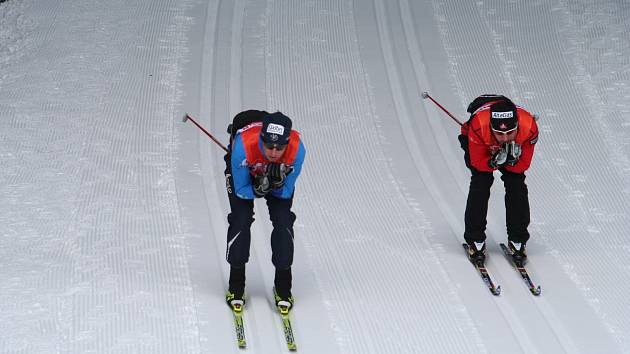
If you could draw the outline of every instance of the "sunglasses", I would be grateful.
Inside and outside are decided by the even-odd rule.
[[[497,130],[493,128],[491,128],[493,132],[503,135],[507,135],[517,130],[518,126],[518,125],[513,128],[506,131]]]
[[[272,150],[282,151],[287,148],[287,144],[283,144],[269,143],[263,142],[264,147],[267,149]]]

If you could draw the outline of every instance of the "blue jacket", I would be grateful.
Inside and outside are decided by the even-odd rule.
[[[265,159],[257,161],[248,160],[248,158],[241,133],[238,133],[235,137],[232,148],[231,157],[231,167],[233,183],[236,196],[242,199],[255,199],[253,187],[253,176],[266,170],[267,165],[271,163]],[[280,161],[293,168],[293,171],[287,175],[285,182],[282,188],[274,189],[270,192],[273,196],[282,199],[290,199],[293,195],[296,181],[300,174],[305,156],[306,152],[304,145],[300,139],[295,156],[291,164],[286,163],[286,156],[289,151],[287,150]],[[258,148],[260,155],[264,157],[264,151],[261,138],[257,142]]]

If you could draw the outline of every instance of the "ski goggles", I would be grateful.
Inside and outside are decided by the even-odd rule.
[[[280,144],[263,142],[263,145],[266,149],[273,150],[281,151],[285,150],[288,145],[289,144]]]

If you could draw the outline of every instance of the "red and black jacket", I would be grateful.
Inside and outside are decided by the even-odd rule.
[[[493,154],[500,149],[500,145],[492,133],[490,122],[491,112],[491,107],[494,102],[488,102],[475,111],[471,117],[461,128],[461,134],[467,138],[468,142],[469,165],[480,172],[491,172],[495,170],[489,167],[489,162]],[[514,173],[524,173],[530,166],[532,159],[535,145],[538,140],[538,128],[535,120],[533,116],[521,107],[517,107],[517,111],[518,127],[515,142],[521,145],[522,151],[519,161],[513,166],[507,165],[503,167],[498,167]]]

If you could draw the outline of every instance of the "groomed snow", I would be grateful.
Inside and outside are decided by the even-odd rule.
[[[294,328],[299,353],[630,353],[630,202],[630,3],[611,0],[552,1],[354,0],[178,0],[6,0],[0,6],[0,353],[280,353],[288,351],[271,300],[273,277],[269,239],[271,227],[264,203],[258,202],[247,274],[246,351],[237,349],[230,312],[224,302],[228,271],[224,256],[229,206],[224,186],[222,150],[181,116],[187,111],[224,143],[230,117],[245,109],[279,110],[292,117],[309,153],[295,193],[296,235]],[[496,176],[488,219],[489,271],[504,291],[494,298],[484,286],[462,251],[463,217],[469,177],[457,139],[459,127],[420,94],[427,91],[462,121],[468,102],[481,93],[503,93],[539,116],[540,140],[527,178],[532,212],[529,270],[542,289],[541,297],[533,297],[501,253],[497,243],[506,241],[502,181]]]

